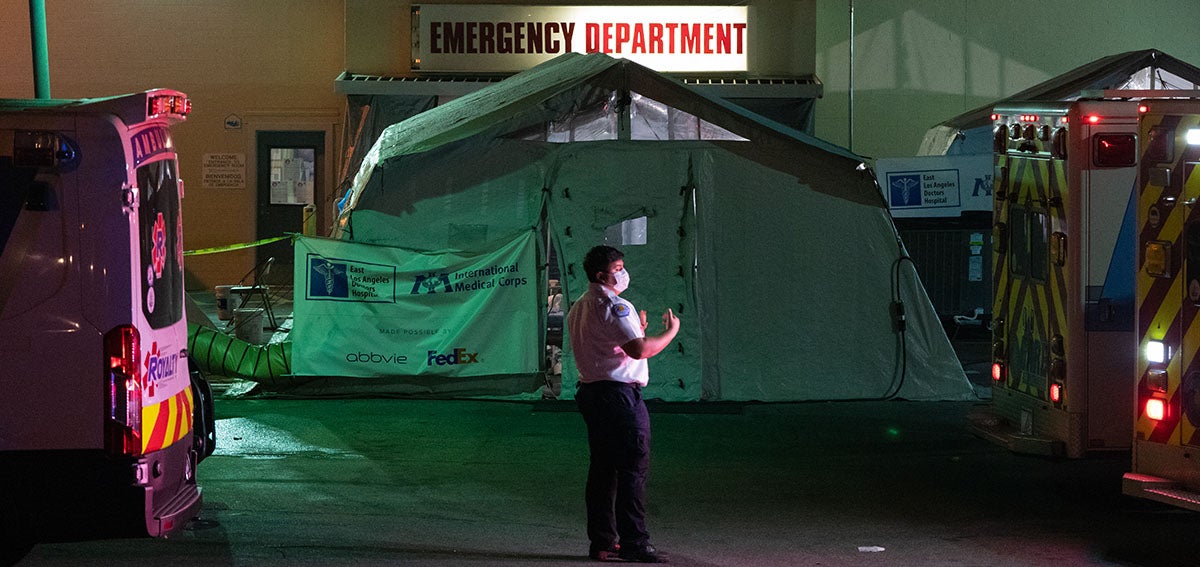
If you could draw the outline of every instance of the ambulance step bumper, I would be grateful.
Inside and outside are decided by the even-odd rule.
[[[1200,512],[1200,493],[1188,490],[1182,487],[1177,483],[1167,479],[1138,473],[1127,473],[1123,476],[1122,487],[1122,492],[1126,495],[1155,501],[1194,511]]]
[[[1048,437],[1036,435],[1022,434],[1002,417],[988,411],[977,411],[968,415],[968,428],[973,434],[1016,453],[1053,457],[1062,456],[1065,452],[1065,442]]]
[[[194,484],[189,484],[160,509],[155,511],[150,531],[150,535],[158,537],[165,537],[181,531],[189,521],[198,515],[202,506],[202,489]]]

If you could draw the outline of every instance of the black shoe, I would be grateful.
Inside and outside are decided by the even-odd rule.
[[[648,544],[643,546],[620,549],[618,556],[621,560],[629,562],[646,563],[667,563],[668,561],[666,556],[659,554],[653,546]]]
[[[589,559],[596,561],[606,562],[623,561],[618,555],[621,547],[617,544],[612,544],[607,546],[601,547],[592,546],[589,550]]]

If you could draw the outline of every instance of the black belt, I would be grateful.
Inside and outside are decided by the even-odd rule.
[[[614,387],[622,387],[641,388],[640,384],[635,382],[631,383],[608,380],[600,380],[602,381],[590,382],[577,382],[577,389],[587,386]]]

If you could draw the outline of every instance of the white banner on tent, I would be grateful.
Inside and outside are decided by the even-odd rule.
[[[990,153],[974,155],[924,156],[901,158],[880,158],[875,165],[877,179],[889,203],[893,216],[897,218],[932,217],[957,217],[966,211],[992,211],[993,157]]]
[[[479,376],[533,373],[539,368],[537,279],[534,233],[528,233],[494,251],[469,255],[461,253],[420,253],[404,249],[317,238],[299,237],[295,246],[295,289],[293,331],[293,368],[296,375],[360,377],[428,375],[432,378],[444,376]]]

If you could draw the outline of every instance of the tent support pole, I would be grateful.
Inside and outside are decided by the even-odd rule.
[[[847,149],[853,151],[854,147],[854,77],[853,73],[854,63],[854,6],[853,0],[849,0],[849,35],[848,82],[848,144]]]
[[[618,105],[618,125],[617,140],[631,140],[631,107],[632,101],[629,89],[622,89],[619,94],[620,98]]]

